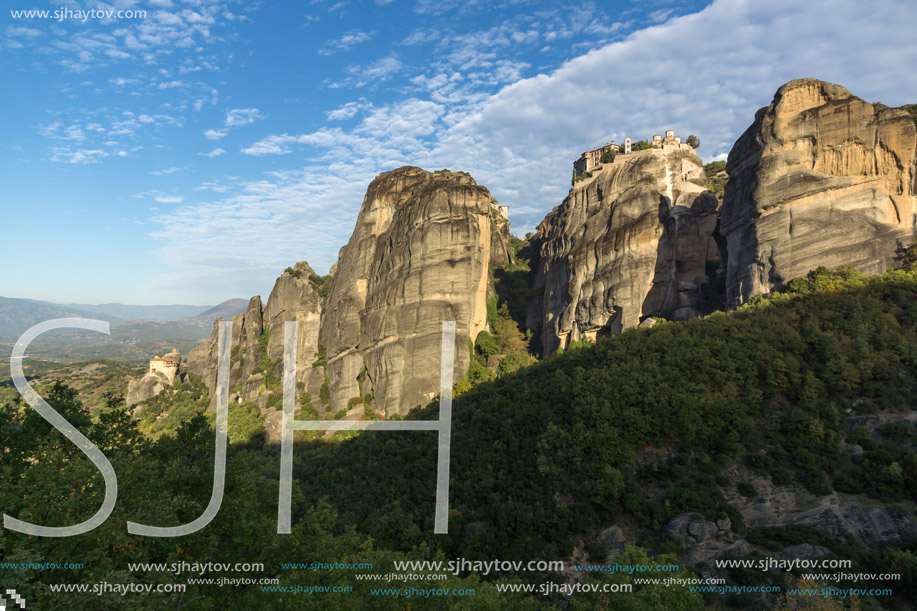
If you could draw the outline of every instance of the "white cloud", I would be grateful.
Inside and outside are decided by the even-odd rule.
[[[81,149],[73,150],[68,147],[53,147],[50,159],[52,161],[71,164],[88,164],[97,163],[102,159],[109,156],[108,152],[101,149]]]
[[[246,108],[244,109],[234,109],[227,111],[225,122],[225,125],[229,127],[239,126],[253,123],[255,121],[264,118],[257,108]]]
[[[183,171],[183,170],[187,169],[187,166],[181,168],[173,166],[162,170],[157,170],[149,172],[152,175],[168,175]]]
[[[218,140],[226,136],[229,130],[222,129],[224,130],[208,129],[203,134],[206,139],[211,140]]]
[[[441,40],[441,35],[439,31],[434,29],[426,30],[418,29],[409,34],[401,43],[402,45],[409,46],[418,45]]]
[[[24,26],[19,26],[17,27],[7,27],[5,31],[8,37],[17,37],[30,39],[32,38],[36,38],[42,35],[41,30]]]
[[[345,71],[348,75],[344,80],[327,84],[330,88],[360,88],[375,83],[387,81],[402,69],[403,65],[402,61],[393,55],[389,55],[367,65],[353,65],[346,67]]]
[[[155,201],[162,204],[172,204],[184,202],[184,198],[180,196],[174,196],[156,195],[154,198]]]
[[[372,110],[356,130],[358,133],[368,135],[381,140],[387,140],[422,137],[432,134],[436,126],[436,121],[445,113],[445,108],[441,105],[431,101],[411,98],[400,103]]]
[[[216,148],[208,153],[199,153],[199,155],[204,156],[210,158],[214,158],[222,155],[227,152],[222,148]]]
[[[308,256],[309,261],[316,269],[323,270],[330,266],[339,247],[345,242],[352,228],[352,222],[341,223],[341,213],[352,219],[359,206],[365,186],[374,176],[364,168],[337,168],[277,173],[268,180],[245,182],[235,188],[236,194],[225,198],[199,204],[182,206],[154,219],[160,228],[150,236],[162,242],[165,252],[174,244],[182,244],[183,257],[173,262],[172,271],[164,273],[150,283],[150,290],[169,290],[208,291],[231,294],[241,287],[261,286],[275,277],[287,266]],[[222,186],[205,184],[203,190],[220,191]]]
[[[64,122],[58,119],[49,124],[38,127],[38,133],[43,136],[60,140],[71,140],[79,142],[85,140],[86,137],[83,128],[77,124],[65,125]]]
[[[242,149],[243,153],[254,156],[260,156],[276,154],[285,154],[291,152],[287,145],[297,141],[297,137],[284,134],[280,136],[270,136],[259,141],[248,147]]]
[[[372,106],[373,105],[364,99],[366,98],[361,98],[361,101],[349,102],[333,110],[326,112],[326,116],[329,121],[349,119],[353,117],[361,111]]]
[[[363,42],[370,40],[372,36],[368,33],[360,30],[355,30],[344,34],[340,38],[327,42],[317,53],[326,56],[334,55],[334,53],[347,51],[353,47]]]

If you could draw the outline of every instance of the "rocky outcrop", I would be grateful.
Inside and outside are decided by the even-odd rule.
[[[696,317],[701,285],[706,281],[706,261],[720,258],[713,236],[717,221],[718,201],[707,190],[702,163],[692,148],[683,144],[668,144],[663,147],[618,156],[612,163],[607,163],[591,177],[577,183],[563,203],[546,216],[533,239],[540,252],[534,285],[544,288],[543,298],[535,307],[538,313],[529,315],[528,326],[534,326],[541,318],[541,334],[546,354],[582,337],[593,339],[632,327],[653,314],[679,319]]]
[[[737,307],[755,294],[766,293],[819,266],[834,267],[844,266],[868,273],[882,272],[893,260],[897,239],[909,243],[917,236],[915,195],[917,139],[914,122],[903,109],[877,109],[840,86],[812,79],[791,81],[779,88],[771,104],[757,112],[755,120],[730,151],[726,170],[729,175],[722,212],[721,230],[728,243],[727,305]]]
[[[126,406],[132,406],[150,399],[172,385],[178,374],[178,368],[181,361],[181,356],[177,349],[173,349],[171,353],[163,356],[158,356],[150,361],[150,367],[147,373],[139,379],[129,381],[125,400]],[[164,361],[175,365],[161,366]]]
[[[297,381],[305,385],[309,382],[312,366],[318,347],[318,334],[322,304],[322,300],[310,282],[315,273],[306,262],[300,262],[281,275],[276,282],[265,306],[258,295],[251,299],[245,312],[232,317],[231,373],[230,378],[231,395],[239,402],[253,400],[263,409],[269,398],[280,393],[279,382],[282,378],[283,328],[285,321],[299,321]],[[221,320],[215,324],[210,340],[192,349],[188,356],[188,371],[201,378],[210,391],[215,390],[217,380],[218,324]],[[265,388],[268,377],[275,381],[271,389]],[[215,407],[216,393],[211,392],[211,409]]]
[[[164,390],[172,384],[163,373],[156,372],[149,372],[139,379],[129,381],[127,392],[125,396],[125,402],[127,406],[133,406],[160,394]]]
[[[491,267],[508,262],[508,222],[497,212],[491,194],[466,174],[446,171],[430,172],[409,166],[381,174],[369,186],[350,241],[341,251],[331,283],[319,341],[326,349],[330,401],[326,409],[335,413],[347,408],[349,399],[373,394],[373,409],[385,415],[402,414],[429,401],[439,393],[439,371],[442,321],[454,320],[457,324],[455,378],[459,379],[468,367],[469,355],[464,346],[486,327],[486,301]]]
[[[885,545],[896,547],[910,547],[917,543],[917,524],[913,524],[913,515],[894,505],[865,504],[858,501],[848,501],[832,505],[825,505],[812,510],[783,517],[782,523],[810,526],[842,540],[847,536],[851,536],[863,545],[870,547]]]

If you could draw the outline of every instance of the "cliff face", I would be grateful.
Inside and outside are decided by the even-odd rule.
[[[543,346],[547,354],[577,339],[609,335],[634,326],[648,316],[663,314],[674,319],[695,317],[700,285],[707,281],[705,265],[708,258],[719,259],[712,237],[716,226],[717,200],[703,187],[706,183],[702,163],[692,148],[682,143],[620,156],[577,184],[566,199],[545,218],[533,239],[540,249],[534,285],[544,288],[543,298],[529,315],[529,327],[540,317]]]
[[[509,261],[508,222],[496,212],[490,193],[466,174],[446,171],[432,173],[418,168],[406,167],[379,175],[369,186],[352,237],[339,254],[325,303],[308,280],[314,273],[304,261],[278,279],[266,305],[254,296],[245,312],[234,317],[230,400],[255,400],[262,409],[279,405],[284,321],[299,320],[297,383],[311,396],[311,404],[320,414],[340,412],[356,405],[351,399],[372,397],[368,405],[383,415],[405,414],[412,408],[425,404],[438,394],[442,321],[457,321],[455,379],[461,378],[470,363],[466,346],[486,325],[486,302],[491,268]],[[189,371],[201,377],[212,391],[216,383],[217,329],[208,342],[197,346],[189,355]],[[265,409],[269,434],[278,425],[280,411]]]
[[[868,273],[879,273],[892,262],[897,239],[908,243],[915,238],[915,195],[917,135],[913,121],[904,109],[877,109],[840,86],[812,79],[793,80],[779,88],[771,104],[757,112],[754,122],[735,144],[727,161],[728,182],[723,206],[721,229],[728,241],[727,305],[735,307],[752,296],[781,287],[783,283],[822,265],[829,267],[847,266]]]
[[[352,237],[340,253],[330,288],[319,340],[326,350],[327,364],[323,372],[328,378],[330,394],[329,412],[344,410],[351,398],[373,393],[373,408],[387,415],[404,413],[431,400],[439,391],[439,369],[442,321],[457,321],[457,346],[463,347],[486,327],[486,302],[490,268],[508,261],[508,223],[494,211],[491,194],[466,174],[445,171],[433,173],[407,166],[378,176],[369,186]],[[455,376],[459,379],[468,367],[469,355],[461,348],[456,351]]]
[[[279,381],[282,375],[283,325],[285,321],[299,321],[297,382],[307,383],[312,370],[311,366],[318,344],[318,332],[321,308],[321,299],[308,280],[314,273],[307,263],[301,262],[277,279],[266,306],[257,295],[251,299],[245,312],[236,315],[232,320],[232,360],[230,382],[230,398],[235,401],[254,401],[263,409],[271,399],[279,400],[281,392],[276,382],[267,388],[268,382]],[[217,368],[217,328],[216,323],[210,340],[195,347],[188,355],[188,371],[200,377],[211,391],[216,388]],[[211,392],[211,408],[215,408],[216,392]]]

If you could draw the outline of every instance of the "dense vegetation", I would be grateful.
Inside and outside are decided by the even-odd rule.
[[[727,500],[723,491],[749,492],[747,481],[731,481],[721,473],[734,464],[780,485],[799,485],[818,497],[832,488],[880,500],[917,500],[917,455],[907,442],[914,436],[913,425],[897,424],[892,431],[868,433],[847,427],[848,414],[905,413],[917,391],[917,272],[912,268],[869,279],[845,269],[834,273],[821,269],[788,285],[786,292],[757,300],[734,313],[631,331],[586,348],[567,351],[493,382],[478,384],[456,400],[454,417],[452,529],[456,534],[444,539],[431,534],[435,439],[412,439],[394,434],[368,436],[333,449],[315,445],[301,460],[310,474],[306,496],[327,496],[344,519],[388,546],[405,550],[421,545],[443,548],[447,556],[524,558],[568,556],[573,550],[573,534],[590,532],[613,521],[637,524],[641,544],[652,549],[670,549],[662,532],[669,519],[686,511],[731,518],[734,532],[744,532],[741,516]],[[374,476],[345,487],[333,485],[364,464],[374,464]],[[861,456],[846,453],[844,443],[864,443]],[[433,404],[415,417],[436,417]],[[647,462],[646,455],[667,457]]]
[[[732,530],[766,553],[809,539],[856,563],[855,569],[901,572],[904,577],[895,594],[904,601],[917,595],[917,560],[911,551],[865,548],[812,531],[746,529],[734,499],[757,494],[748,481],[723,475],[731,468],[819,496],[833,489],[881,502],[917,499],[917,454],[912,447],[917,431],[902,418],[917,393],[917,267],[902,250],[903,268],[872,279],[848,270],[820,270],[787,284],[785,292],[757,299],[733,313],[633,330],[458,389],[454,401],[449,536],[432,535],[437,436],[422,432],[366,433],[319,440],[297,433],[292,536],[275,535],[278,462],[274,448],[265,445],[243,403],[231,415],[226,494],[218,517],[205,530],[176,540],[128,536],[125,520],[158,525],[186,523],[201,513],[210,495],[214,447],[212,424],[199,414],[208,400],[200,384],[176,384],[163,405],[132,418],[114,395],[91,421],[74,391],[60,384],[45,389],[50,402],[106,452],[118,472],[120,495],[114,515],[89,536],[45,540],[0,530],[0,549],[6,561],[84,561],[83,571],[21,572],[6,584],[51,608],[222,608],[228,606],[286,608],[405,608],[406,599],[372,597],[350,571],[307,573],[280,570],[280,562],[372,562],[385,573],[393,559],[568,559],[577,546],[598,562],[605,558],[595,534],[610,523],[629,525],[642,549],[630,549],[628,557],[658,561],[683,549],[663,532],[670,518],[688,512],[731,518]],[[0,492],[6,514],[48,525],[72,524],[93,514],[103,493],[95,467],[30,409],[8,400],[0,413]],[[283,584],[353,585],[353,594],[316,596],[263,594],[258,586],[231,588],[192,586],[187,594],[100,598],[50,593],[48,582],[182,582],[184,577],[127,571],[126,562],[240,561],[266,564],[260,576],[277,575]],[[472,348],[478,361],[496,350],[524,355],[525,337],[519,329],[522,278],[530,272],[521,242],[513,262],[497,276],[491,297],[493,334]],[[494,578],[539,581],[562,578],[524,573],[513,576],[451,576],[447,582],[414,582],[415,587],[475,587],[475,598],[410,599],[411,608],[524,608],[532,600],[496,592]],[[720,600],[669,588],[637,587],[633,597],[574,596],[573,608],[697,608]],[[890,419],[875,431],[850,425],[850,418],[881,412]],[[436,402],[408,417],[436,418]],[[732,570],[729,583],[746,583],[753,575]],[[777,583],[786,576],[764,573],[753,578]],[[588,579],[614,581],[622,576],[592,575]]]
[[[79,392],[83,406],[94,416],[106,407],[110,396],[123,394],[128,376],[137,377],[142,376],[146,368],[116,360],[96,360],[74,363],[62,363],[28,359],[24,359],[23,372],[27,379],[42,392],[46,391],[56,382],[62,382]],[[0,404],[13,400],[18,394],[13,385],[8,362],[0,364]]]

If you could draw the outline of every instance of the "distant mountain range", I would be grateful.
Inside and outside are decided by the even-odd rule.
[[[147,306],[143,305],[130,305],[118,303],[98,304],[59,304],[50,302],[38,301],[37,303],[51,307],[56,307],[83,312],[90,312],[125,320],[142,320],[152,322],[163,322],[197,315],[206,311],[211,306],[177,305]]]
[[[163,339],[198,339],[208,336],[215,320],[221,317],[230,318],[245,309],[248,300],[232,299],[214,306],[174,305],[155,306],[127,305],[118,303],[102,304],[62,304],[26,299],[0,297],[0,338],[15,339],[31,326],[44,321],[56,318],[89,318],[109,321],[112,328],[112,338],[121,341],[149,341]]]

